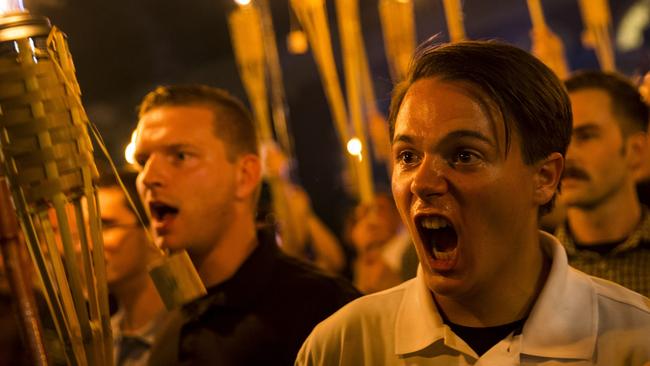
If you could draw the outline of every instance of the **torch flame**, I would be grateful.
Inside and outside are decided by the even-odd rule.
[[[25,10],[23,5],[23,1],[21,0],[0,0],[0,16],[10,13],[16,12],[20,12]]]

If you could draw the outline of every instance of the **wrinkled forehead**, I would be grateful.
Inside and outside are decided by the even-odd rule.
[[[223,140],[215,131],[214,126],[214,113],[212,109],[201,105],[196,105],[180,106],[173,105],[171,106],[163,106],[150,109],[140,117],[136,130],[135,140],[136,152],[155,146],[157,147],[171,144],[178,145],[197,143],[204,141]]]
[[[503,152],[504,156],[507,155],[509,143],[510,127],[507,123],[507,119],[505,113],[496,101],[495,98],[490,96],[482,87],[475,83],[464,80],[456,80],[435,76],[416,80],[408,89],[401,104],[400,109],[404,106],[405,102],[410,95],[414,85],[420,81],[426,79],[439,81],[439,83],[427,83],[428,87],[433,88],[439,88],[442,90],[441,86],[448,88],[454,92],[462,94],[477,103],[481,111],[488,121],[490,131],[493,135],[500,152]]]
[[[498,146],[501,151],[507,154],[507,142],[510,128],[507,124],[507,118],[502,109],[493,97],[492,97],[478,85],[470,82],[463,81],[459,82],[455,82],[459,87],[470,98],[477,102],[489,122],[491,130],[495,137]]]

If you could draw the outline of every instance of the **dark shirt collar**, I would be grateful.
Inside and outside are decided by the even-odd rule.
[[[183,313],[190,318],[198,318],[209,308],[215,306],[233,308],[238,308],[251,306],[266,287],[272,276],[275,258],[280,253],[276,244],[273,231],[268,229],[262,229],[257,232],[257,243],[256,247],[231,278],[207,289],[207,295],[184,306]]]

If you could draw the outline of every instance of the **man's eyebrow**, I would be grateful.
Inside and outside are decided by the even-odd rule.
[[[413,139],[410,135],[400,134],[399,134],[394,136],[392,142],[393,144],[397,142],[412,143],[413,143]]]
[[[492,147],[496,147],[495,141],[482,133],[474,130],[460,129],[462,130],[456,130],[449,133],[441,139],[441,143],[446,143],[458,139],[468,138],[477,139],[482,141],[486,143]]]
[[[496,146],[495,142],[490,138],[483,134],[474,130],[470,130],[463,129],[459,130],[456,130],[449,133],[441,139],[440,143],[447,143],[457,139],[468,138],[472,138],[480,140],[488,144],[493,147]],[[393,144],[397,142],[403,142],[409,144],[414,142],[414,138],[410,135],[404,134],[396,134],[393,139]]]
[[[572,134],[573,133],[581,133],[593,131],[596,131],[600,129],[600,127],[598,124],[591,122],[584,124],[573,128]]]
[[[165,146],[165,149],[170,150],[178,150],[188,148],[192,148],[190,147],[194,146],[188,143],[184,143],[180,142],[182,143],[176,143],[170,144]]]

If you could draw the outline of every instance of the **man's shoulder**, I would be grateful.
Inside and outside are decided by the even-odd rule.
[[[287,297],[300,297],[302,303],[308,304],[313,302],[326,303],[330,303],[336,305],[336,309],[354,299],[362,295],[349,281],[340,276],[327,273],[306,262],[287,256],[282,253],[278,253],[269,279],[267,291],[275,292],[276,295],[283,295]]]
[[[603,360],[622,360],[622,357],[628,357],[626,363],[635,364],[630,357],[643,358],[647,361],[650,356],[650,348],[648,344],[650,337],[650,299],[610,281],[594,277],[591,277],[597,300],[597,319],[598,335],[596,349]],[[600,364],[622,364],[613,362],[599,363]]]
[[[613,282],[597,277],[589,276],[593,284],[599,303],[605,304],[607,309],[611,309],[622,314],[627,313],[633,313],[638,320],[644,319],[650,325],[650,299],[642,295]]]
[[[407,288],[412,279],[402,284],[387,290],[361,297],[351,302],[317,325],[305,341],[299,353],[296,361],[296,365],[367,364],[368,358],[377,357],[385,361],[394,350],[394,338],[397,316]]]
[[[394,320],[398,310],[403,300],[405,291],[414,279],[412,279],[392,288],[379,292],[363,296],[352,301],[344,306],[314,329],[315,334],[321,333],[321,336],[333,336],[342,331],[354,328],[358,331],[363,332],[374,330],[379,331],[382,327],[394,325]]]

